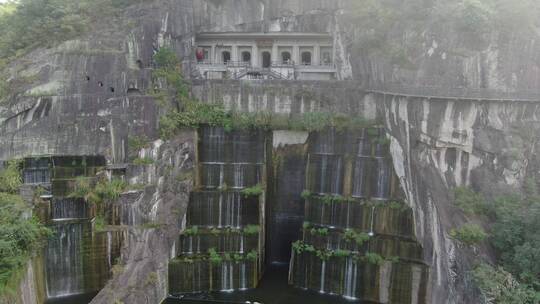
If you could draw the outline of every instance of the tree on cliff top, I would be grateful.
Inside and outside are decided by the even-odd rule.
[[[78,1],[68,0],[20,0],[15,3],[4,4],[0,6],[0,62],[0,67],[9,59],[23,54],[37,47],[43,46],[50,47],[63,41],[77,37],[93,24],[97,23],[101,18],[115,14],[121,9],[129,5],[143,2],[146,0],[82,0]]]

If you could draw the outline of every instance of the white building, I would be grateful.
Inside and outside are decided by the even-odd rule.
[[[193,58],[195,65],[193,77],[203,79],[287,79],[310,80],[328,80],[335,79],[336,73],[334,62],[334,54],[333,39],[329,34],[319,33],[292,33],[277,32],[273,33],[202,33],[196,36],[196,51]]]

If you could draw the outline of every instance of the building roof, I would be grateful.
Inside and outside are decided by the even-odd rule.
[[[231,38],[249,38],[253,39],[264,38],[307,38],[331,38],[331,35],[328,33],[318,33],[296,32],[204,32],[196,35],[196,39],[204,38],[202,39]]]

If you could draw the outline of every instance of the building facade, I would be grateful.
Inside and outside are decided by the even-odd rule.
[[[200,79],[273,79],[318,80],[331,80],[336,78],[336,69],[334,63],[334,48],[332,36],[325,33],[204,33],[197,35],[195,43],[196,47],[193,60],[195,64],[193,70],[192,77]]]

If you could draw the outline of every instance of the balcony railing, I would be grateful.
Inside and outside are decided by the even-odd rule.
[[[251,79],[295,79],[296,70],[298,69],[307,72],[310,70],[326,72],[335,72],[335,65],[332,63],[325,63],[321,65],[313,65],[309,64],[299,65],[292,61],[272,61],[269,67],[263,68],[257,66],[253,66],[251,61],[237,61],[215,62],[203,60],[194,62],[192,73],[193,78],[201,78],[208,79],[207,71],[214,71],[218,70],[223,72],[227,72],[232,79],[240,79],[247,76]]]

